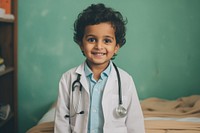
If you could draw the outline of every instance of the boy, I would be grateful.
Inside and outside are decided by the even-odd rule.
[[[54,132],[57,133],[145,133],[144,128],[144,124],[142,112],[134,83],[131,76],[121,69],[117,68],[111,60],[114,58],[120,47],[122,47],[125,43],[125,33],[126,29],[125,26],[126,22],[122,17],[121,13],[105,6],[104,4],[93,4],[81,12],[74,24],[74,40],[79,46],[83,54],[86,58],[85,62],[79,66],[70,70],[63,74],[59,84],[59,92],[56,111]]]

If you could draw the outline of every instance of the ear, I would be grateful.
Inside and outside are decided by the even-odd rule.
[[[115,49],[115,53],[117,53],[120,47],[120,45],[118,44],[116,44]]]

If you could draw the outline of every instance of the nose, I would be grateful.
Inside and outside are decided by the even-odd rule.
[[[97,41],[99,42],[96,42],[95,48],[98,49],[102,49],[103,47],[103,43],[101,41]]]

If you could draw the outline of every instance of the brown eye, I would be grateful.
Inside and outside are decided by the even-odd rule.
[[[109,44],[107,43],[112,43],[112,40],[110,39],[106,39],[105,38],[104,43]]]
[[[92,43],[96,41],[96,39],[94,38],[88,38],[87,41]]]

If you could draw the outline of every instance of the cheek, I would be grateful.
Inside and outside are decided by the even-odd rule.
[[[86,54],[90,54],[91,52],[91,50],[92,48],[88,46],[84,46],[80,49]]]

